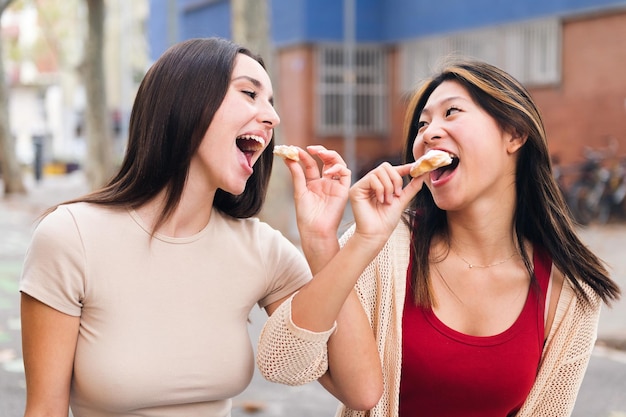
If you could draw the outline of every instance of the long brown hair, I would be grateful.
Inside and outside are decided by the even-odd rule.
[[[533,282],[536,282],[532,263],[523,243],[525,239],[544,248],[550,255],[556,267],[564,273],[579,297],[586,301],[590,301],[581,283],[585,283],[607,303],[620,297],[620,288],[610,279],[603,262],[586,247],[577,236],[574,223],[553,175],[545,131],[540,113],[526,89],[513,77],[496,67],[480,61],[463,60],[446,65],[443,70],[423,84],[410,100],[404,126],[406,142],[404,157],[406,163],[413,162],[414,158],[412,151],[422,110],[433,91],[444,81],[452,80],[461,84],[477,104],[494,118],[503,129],[509,129],[529,137],[521,149],[516,168],[516,206],[514,217],[516,240],[524,262]],[[419,229],[419,233],[413,233],[411,249],[414,264],[411,273],[411,282],[416,304],[423,306],[432,306],[434,302],[429,275],[430,248],[433,237],[439,235],[448,238],[446,212],[437,207],[428,187],[424,186],[412,202],[405,220]]]
[[[219,38],[199,38],[185,41],[170,47],[151,67],[140,84],[130,117],[129,135],[126,153],[118,173],[102,188],[86,195],[63,203],[86,202],[110,206],[137,208],[151,199],[164,189],[166,190],[165,205],[155,224],[155,230],[166,221],[179,203],[188,174],[190,163],[227,92],[237,54],[246,54],[265,67],[262,59],[248,50],[228,40]],[[214,200],[214,207],[233,217],[242,218],[254,216],[260,211],[265,198],[272,166],[274,141],[273,137],[268,146],[257,162],[242,194],[235,196],[218,188]]]

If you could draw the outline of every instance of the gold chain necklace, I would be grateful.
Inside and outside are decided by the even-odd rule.
[[[500,265],[508,261],[518,254],[515,252],[511,255],[505,259],[491,264],[485,265],[480,265],[474,264],[469,262],[460,255],[451,245],[450,247],[455,254],[467,265],[469,269],[478,268],[488,268]]]

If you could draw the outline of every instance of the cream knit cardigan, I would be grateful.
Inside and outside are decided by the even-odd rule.
[[[592,303],[586,303],[577,298],[569,282],[565,280],[559,299],[555,318],[544,348],[536,381],[517,417],[562,417],[571,415],[596,339],[601,299],[587,287],[583,286]],[[380,401],[372,410],[365,412],[351,410],[340,404],[335,417],[393,417],[398,415],[402,344],[401,331],[409,253],[410,230],[401,222],[375,260],[368,266],[359,279],[356,289],[376,337],[384,375],[384,390]],[[290,300],[282,305],[269,319],[261,334],[257,356],[257,363],[261,372],[268,380],[291,385],[299,385],[318,379],[328,369],[326,343],[334,329],[321,333],[310,332],[296,327],[291,320]],[[340,239],[343,245],[353,233],[352,228]]]

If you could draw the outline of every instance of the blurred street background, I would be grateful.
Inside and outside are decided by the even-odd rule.
[[[626,0],[527,0],[520,2],[450,0],[437,2],[419,0],[0,0],[0,151],[0,417],[17,417],[23,414],[24,382],[20,343],[18,282],[24,254],[35,219],[45,207],[99,187],[116,169],[124,152],[133,97],[147,69],[171,44],[194,37],[218,36],[232,39],[263,55],[274,84],[275,104],[282,120],[276,132],[276,142],[298,145],[321,144],[341,152],[356,178],[383,161],[400,162],[404,113],[410,92],[446,57],[457,55],[481,59],[501,67],[523,82],[535,100],[544,118],[555,175],[567,202],[579,224],[582,239],[608,263],[615,281],[626,288],[626,76]],[[626,417],[626,301],[622,300],[602,314],[597,345],[574,412],[574,417]],[[316,383],[294,388],[270,384],[256,374],[250,387],[234,401],[233,416],[332,416],[336,401]],[[291,195],[291,181],[283,164],[276,164],[262,217],[298,245]],[[263,312],[254,310],[249,330],[254,344],[264,320]]]

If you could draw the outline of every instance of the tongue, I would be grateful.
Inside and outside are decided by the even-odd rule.
[[[447,167],[443,167],[435,170],[430,173],[431,180],[436,181],[447,175],[446,173],[450,171]]]
[[[252,157],[253,153],[249,152],[244,152],[244,154],[247,160],[249,166],[252,167]]]
[[[252,153],[243,151],[240,148],[240,155],[241,163],[246,164],[247,164],[248,167],[252,168]]]

